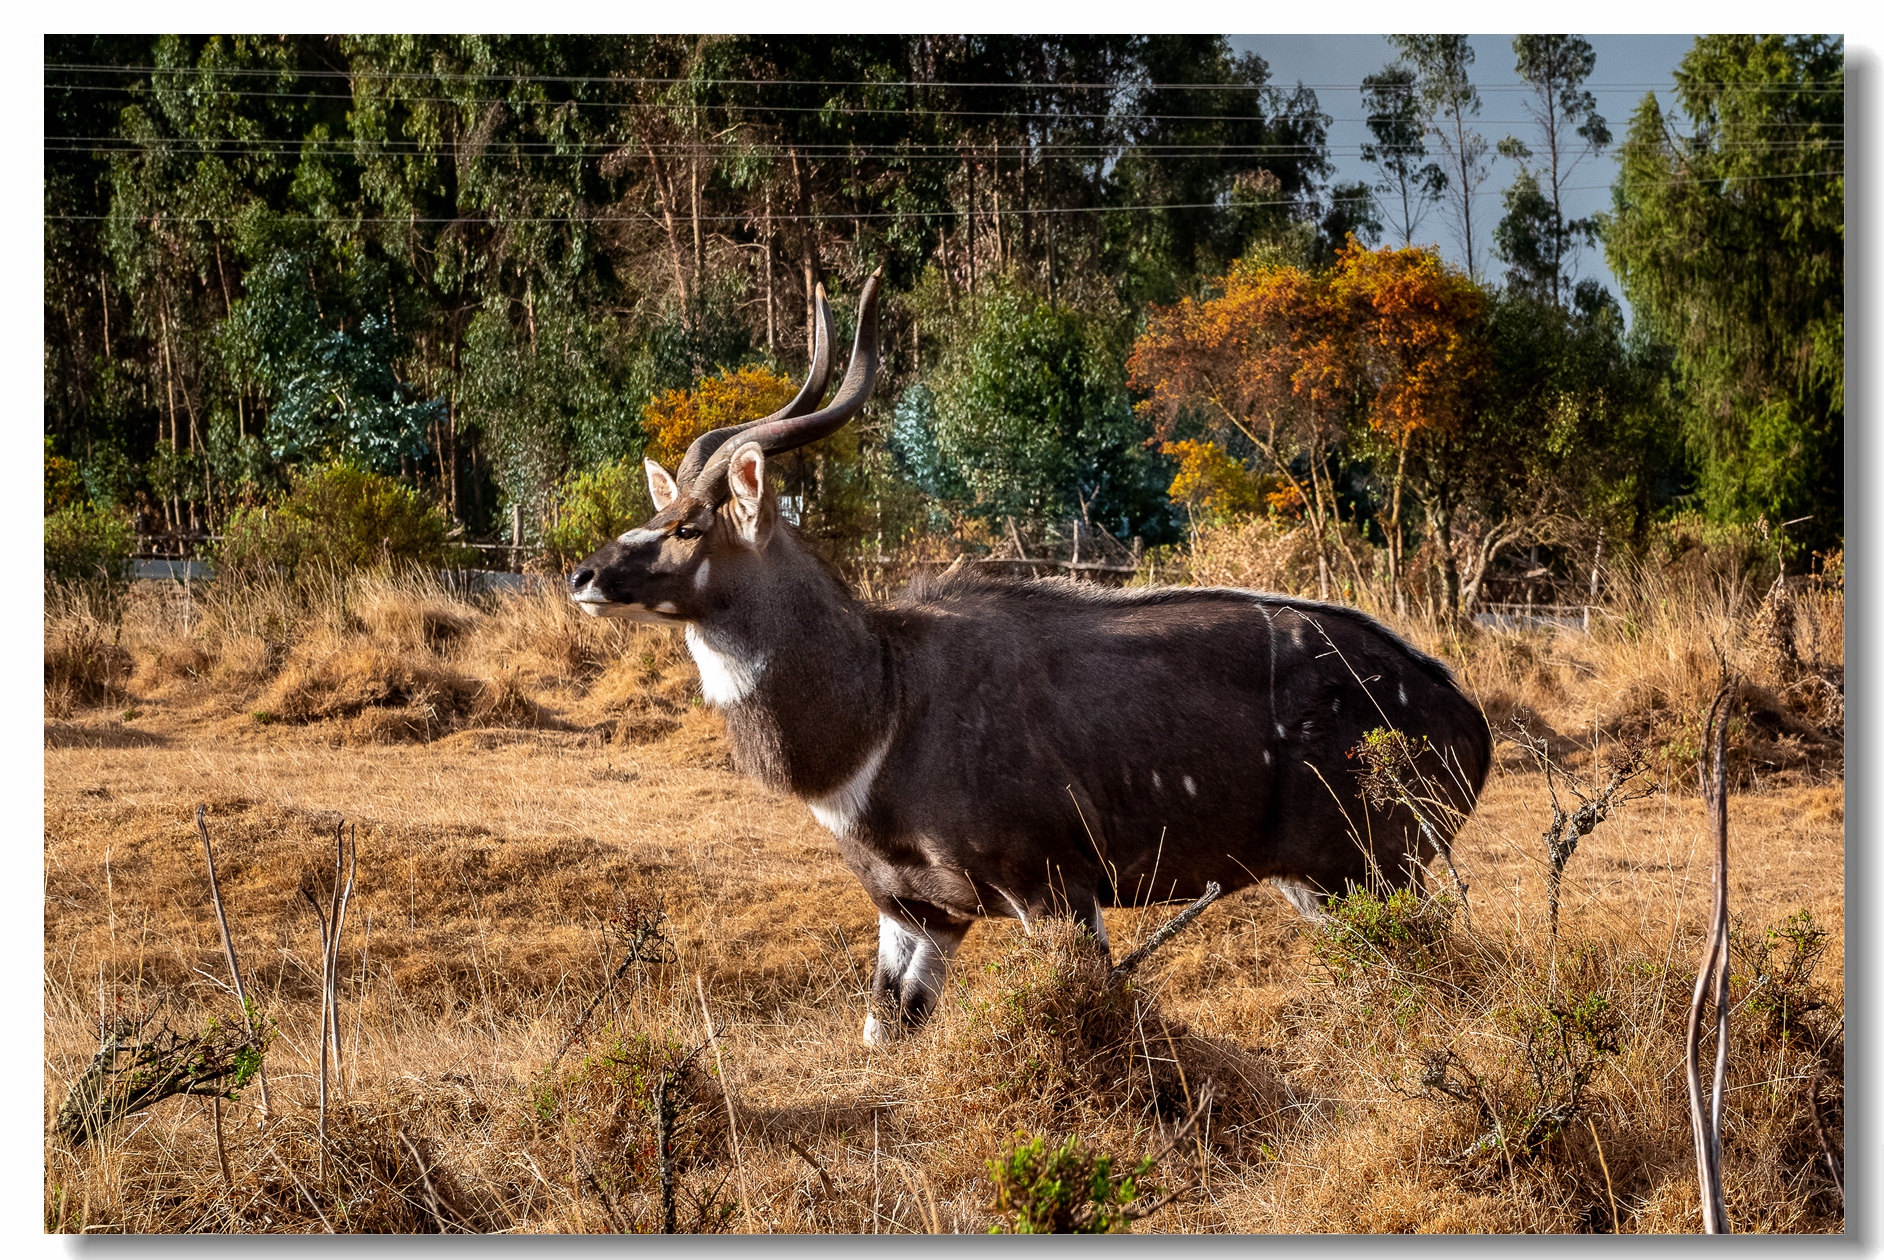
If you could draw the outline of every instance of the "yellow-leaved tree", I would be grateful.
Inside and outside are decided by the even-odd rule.
[[[795,396],[797,387],[786,378],[761,365],[724,370],[718,376],[702,379],[693,388],[671,390],[647,403],[642,412],[646,456],[673,472],[695,438],[716,428],[760,419],[784,406]]]

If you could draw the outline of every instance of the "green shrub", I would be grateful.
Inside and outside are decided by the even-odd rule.
[[[610,539],[638,526],[655,512],[646,488],[644,471],[638,460],[626,458],[571,477],[559,491],[560,521],[543,532],[546,562],[557,571],[565,570]]]
[[[118,586],[129,581],[136,537],[129,517],[119,510],[97,508],[86,502],[75,502],[51,512],[44,520],[44,570],[47,578]]]
[[[1326,918],[1320,925],[1313,944],[1316,959],[1338,982],[1375,968],[1397,971],[1412,976],[1423,975],[1443,963],[1448,957],[1450,926],[1458,905],[1444,893],[1425,896],[1411,889],[1390,889],[1383,895],[1366,888],[1358,888],[1346,895],[1327,899]]]
[[[1050,1151],[1041,1136],[1024,1141],[1016,1134],[1017,1144],[1002,1159],[988,1161],[994,1192],[993,1209],[1007,1217],[1006,1226],[996,1225],[990,1232],[1037,1233],[1100,1233],[1129,1232],[1132,1214],[1127,1210],[1141,1198],[1139,1181],[1151,1171],[1153,1160],[1143,1159],[1129,1172],[1115,1172],[1112,1157],[1087,1151],[1074,1136]]]
[[[416,492],[392,478],[340,462],[295,475],[288,490],[263,506],[238,508],[225,524],[223,540],[212,556],[219,574],[246,580],[275,569],[290,576],[312,565],[347,572],[370,568],[443,567],[466,563],[469,549],[450,543],[445,515]]]

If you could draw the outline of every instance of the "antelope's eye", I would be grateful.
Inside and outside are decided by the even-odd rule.
[[[683,524],[674,529],[673,537],[682,540],[691,540],[702,536],[702,531],[692,526]]]

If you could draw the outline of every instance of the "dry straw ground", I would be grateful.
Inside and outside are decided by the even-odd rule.
[[[1436,899],[1357,904],[1342,931],[1312,927],[1262,885],[1223,898],[1121,989],[1076,931],[990,921],[970,934],[933,1025],[889,1050],[860,1045],[875,913],[806,809],[739,778],[676,634],[580,619],[555,593],[469,601],[415,581],[361,580],[322,591],[142,589],[110,616],[75,599],[52,598],[46,632],[46,1117],[97,1049],[101,1008],[146,1012],[182,1031],[236,1016],[191,813],[204,802],[238,950],[274,1035],[266,1060],[272,1114],[252,1083],[224,1112],[225,1179],[207,1099],[178,1097],[144,1109],[78,1149],[46,1139],[45,1227],[95,1231],[597,1231],[662,1228],[657,1081],[664,1082],[679,1230],[982,1231],[997,1223],[987,1166],[1025,1131],[1135,1163],[1212,1093],[1195,1131],[1148,1178],[1179,1197],[1135,1228],[1166,1231],[1694,1231],[1700,1226],[1679,1048],[1709,894],[1701,806],[1692,785],[1701,715],[1726,663],[1750,681],[1733,733],[1734,1028],[1726,1110],[1726,1197],[1736,1230],[1841,1230],[1807,1097],[1816,1070],[1832,1143],[1842,1134],[1842,593],[1813,584],[1775,600],[1728,573],[1647,574],[1618,596],[1593,630],[1457,636],[1411,622],[1401,628],[1453,662],[1496,724],[1522,721],[1574,773],[1633,739],[1663,791],[1625,806],[1582,841],[1566,872],[1561,936],[1551,940],[1543,907],[1550,797],[1532,756],[1510,740],[1456,853],[1470,885],[1469,912]],[[359,879],[339,960],[341,1062],[324,1150],[314,1138],[319,929],[298,889],[325,881],[339,819],[358,825]],[[1108,912],[1121,954],[1176,908]],[[621,965],[635,926],[658,922],[673,949],[642,932],[642,961]]]

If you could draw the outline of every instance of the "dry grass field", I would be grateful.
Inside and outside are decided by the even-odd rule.
[[[1697,1231],[1700,1223],[1680,1049],[1710,893],[1703,811],[1693,784],[1702,715],[1726,664],[1749,680],[1731,735],[1734,1009],[1725,1126],[1726,1199],[1736,1231],[1842,1230],[1808,1097],[1816,1070],[1830,1141],[1841,1142],[1843,970],[1842,593],[1814,587],[1780,601],[1691,575],[1642,582],[1588,633],[1406,633],[1448,659],[1500,729],[1520,720],[1567,770],[1590,777],[1625,740],[1643,749],[1657,790],[1601,822],[1568,862],[1557,938],[1544,911],[1549,793],[1533,755],[1509,739],[1457,851],[1469,898],[1359,904],[1340,930],[1309,925],[1265,885],[1226,896],[1152,958],[1128,987],[1108,986],[1091,942],[1065,926],[986,922],[969,934],[933,1023],[889,1049],[860,1043],[876,914],[807,809],[738,777],[677,633],[581,619],[554,593],[465,600],[415,581],[359,580],[327,591],[142,589],[110,614],[49,593],[46,644],[45,1227],[56,1231],[647,1231],[663,1227],[657,1129],[670,1130],[675,1227],[683,1231],[979,1232],[1004,1223],[988,1168],[1024,1135],[1079,1142],[1178,1196],[1134,1225],[1139,1231]],[[204,804],[235,944],[272,1037],[264,1062],[270,1109],[253,1081],[216,1118],[207,1097],[176,1097],[140,1109],[77,1148],[53,1135],[53,1115],[98,1048],[101,1010],[141,1013],[182,1032],[238,1018],[192,814]],[[357,828],[358,878],[337,962],[340,1065],[317,1140],[320,930],[301,888],[325,888],[339,822]],[[1178,907],[1108,911],[1108,933],[1121,956]],[[648,958],[623,965],[635,925]]]

